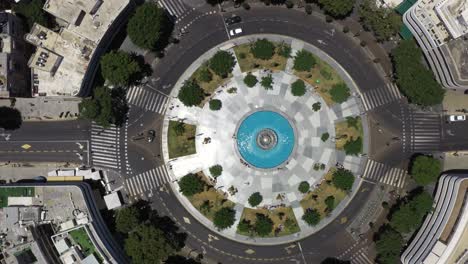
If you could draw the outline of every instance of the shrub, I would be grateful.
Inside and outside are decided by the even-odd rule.
[[[285,44],[281,44],[279,48],[278,49],[278,54],[283,57],[285,58],[289,58],[291,53],[291,47],[289,45]]]
[[[213,99],[209,101],[209,106],[210,110],[217,111],[221,109],[222,107],[222,101],[218,99]]]
[[[333,85],[329,92],[333,101],[337,103],[342,103],[346,101],[349,97],[351,94],[350,95],[350,90],[345,83],[341,83]]]
[[[204,95],[204,90],[193,80],[188,80],[184,82],[184,83],[178,94],[178,99],[186,106],[196,106],[200,104],[203,100],[205,96]]]
[[[319,102],[317,102],[312,105],[312,109],[316,112],[320,110],[321,108],[321,103]]]
[[[441,171],[441,163],[440,161],[429,156],[418,156],[412,161],[411,170],[411,174],[417,184],[422,185],[426,185],[433,182],[437,180]]]
[[[362,152],[362,139],[363,138],[359,137],[356,139],[351,139],[347,141],[343,147],[347,155],[357,155]]]
[[[262,202],[263,198],[261,194],[258,192],[256,192],[252,194],[248,199],[249,204],[253,207],[257,206],[258,205]]]
[[[350,191],[353,185],[354,181],[354,176],[351,171],[341,168],[336,170],[333,174],[332,178],[332,182],[334,186],[345,191]]]
[[[224,207],[215,213],[213,220],[213,224],[219,229],[225,229],[230,227],[234,224],[235,220],[235,211],[230,208]]]
[[[321,139],[324,143],[325,142],[329,139],[329,133],[327,132],[326,132],[321,135]]]
[[[203,68],[199,70],[197,78],[198,81],[207,83],[208,82],[212,81],[212,77],[213,77],[211,72],[208,68],[204,67]]]
[[[263,87],[267,90],[269,90],[273,89],[273,79],[271,74],[268,75],[264,77],[262,77],[261,82],[262,87]]]
[[[240,59],[244,59],[248,56],[243,52],[240,52],[242,53],[239,53],[239,57]]]
[[[307,209],[302,217],[302,221],[303,219],[308,225],[313,226],[317,225],[320,221],[321,219],[319,212],[315,209]]]
[[[347,126],[350,128],[356,128],[354,129],[359,130],[359,125],[360,117],[358,116],[356,117],[346,117]]]
[[[253,87],[257,84],[258,80],[257,80],[256,76],[255,76],[249,72],[245,77],[244,79],[244,83],[249,87],[251,88]]]
[[[257,214],[256,217],[255,225],[255,229],[256,233],[260,236],[266,236],[270,234],[272,232],[273,228],[273,222],[267,215],[261,214]]]
[[[273,43],[266,39],[258,39],[251,47],[251,51],[254,57],[260,59],[264,60],[268,60],[272,58],[275,53],[275,46]]]
[[[327,211],[332,211],[335,207],[335,197],[331,195],[331,196],[326,197],[325,201],[324,199],[325,204],[327,207]]]
[[[229,52],[225,51],[218,51],[209,61],[209,68],[217,75],[223,78],[225,78],[232,72],[233,68],[236,64],[234,56]]]
[[[178,182],[181,191],[183,195],[188,197],[201,192],[204,190],[204,183],[197,175],[193,174],[190,173],[181,178]]]
[[[185,133],[186,129],[185,128],[185,124],[182,122],[177,122],[175,126],[174,127],[174,131],[177,136],[181,136]]]
[[[253,227],[250,222],[250,221],[243,219],[243,220],[239,222],[238,227],[239,232],[246,233],[251,232],[251,231]]]
[[[310,189],[310,185],[307,181],[303,181],[299,184],[298,188],[299,192],[303,193],[307,193]]]
[[[303,96],[306,92],[306,87],[304,81],[303,81],[300,79],[299,79],[292,83],[291,87],[291,91],[294,96]]]
[[[323,77],[323,78],[327,80],[331,80],[333,76],[332,75],[328,69],[324,68],[323,67],[320,71],[320,73]]]
[[[211,175],[216,178],[220,176],[222,173],[223,169],[221,165],[213,165],[215,166],[211,166],[209,169]]]
[[[316,60],[313,54],[307,51],[303,50],[300,50],[296,55],[294,59],[294,62],[293,69],[299,71],[310,71],[316,64]]]

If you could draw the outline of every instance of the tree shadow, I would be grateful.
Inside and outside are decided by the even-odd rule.
[[[21,113],[18,109],[4,106],[0,107],[0,128],[4,128],[6,130],[15,130],[20,128],[22,124],[22,118]]]
[[[133,53],[132,52],[131,57],[131,58],[137,62],[141,70],[130,77],[130,83],[138,85],[138,84],[142,84],[142,79],[143,79],[148,76],[151,76],[153,72],[151,65],[147,64],[144,57],[140,55]]]
[[[174,29],[174,24],[173,22],[174,18],[172,18],[170,14],[165,9],[165,15],[162,22],[161,23],[161,34],[158,40],[153,48],[153,51],[157,53],[158,57],[159,57],[163,56],[164,52],[164,50],[170,42],[171,37]]]
[[[164,231],[164,234],[166,238],[173,246],[177,251],[181,250],[185,246],[185,242],[187,238],[187,234],[183,232],[179,232],[179,228],[173,220],[167,216],[160,216],[156,210],[149,211],[149,218],[150,224],[157,228]]]
[[[129,108],[126,97],[126,91],[123,87],[119,87],[111,90],[112,104],[113,121],[112,123],[119,127],[120,127],[124,124],[127,119],[127,115],[129,110]]]
[[[323,264],[349,264],[352,262],[348,261],[344,261],[336,258],[332,258],[331,257],[327,258],[320,263]]]
[[[167,264],[199,264],[201,263],[195,260],[190,258],[186,258],[182,256],[178,255],[172,255],[174,256],[170,256],[165,262]]]

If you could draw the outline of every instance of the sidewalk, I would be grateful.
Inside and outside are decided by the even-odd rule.
[[[20,111],[24,121],[59,121],[77,119],[79,115],[79,110],[78,106],[81,101],[81,98],[73,97],[75,98],[57,98],[38,97],[34,98],[20,98],[0,99],[0,106],[14,107]]]

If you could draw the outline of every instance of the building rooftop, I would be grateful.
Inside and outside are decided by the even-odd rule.
[[[465,0],[443,0],[439,1],[435,7],[435,11],[444,24],[450,34],[452,38],[456,39],[465,34],[468,33],[468,24],[466,23],[468,16],[468,2]]]
[[[105,196],[104,195],[104,200],[109,211],[110,210],[120,207],[121,206],[122,206],[121,200],[120,200],[118,192],[114,192]]]

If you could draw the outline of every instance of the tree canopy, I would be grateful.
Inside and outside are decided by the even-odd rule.
[[[358,139],[352,139],[352,138],[347,141],[343,147],[345,151],[346,155],[353,155],[357,156],[358,154],[362,152],[362,148],[363,146],[361,137],[356,138]]]
[[[260,236],[266,236],[270,234],[272,232],[273,228],[273,222],[267,215],[263,214],[256,214],[255,228],[255,232]]]
[[[422,52],[417,46],[413,39],[400,41],[399,45],[392,51],[392,58],[394,65],[396,80],[397,85],[402,92],[409,100],[412,103],[424,106],[429,106],[442,103],[444,97],[445,91],[441,86],[434,78],[433,73],[423,65],[421,61],[422,57]]]
[[[422,221],[424,216],[431,210],[433,201],[432,197],[426,192],[423,192],[416,195],[410,200],[400,205],[397,210],[395,210],[391,216],[390,220],[390,224],[393,228],[401,233],[407,233],[419,227]]]
[[[188,80],[186,81],[185,81],[178,94],[178,98],[185,106],[189,106],[190,107],[199,105],[203,100],[205,96],[204,94],[204,90],[200,87],[196,81],[192,80]]]
[[[306,92],[306,87],[304,81],[303,81],[300,79],[299,79],[292,83],[291,88],[291,93],[295,96],[303,96]]]
[[[366,0],[361,3],[359,10],[359,13],[361,20],[365,27],[373,31],[376,37],[380,41],[389,40],[393,36],[397,35],[402,25],[402,19],[400,15],[396,13],[393,9],[385,6],[377,7],[376,2],[371,0]]]
[[[159,7],[156,3],[147,2],[136,8],[135,12],[129,20],[127,27],[127,33],[133,43],[142,48],[152,50],[157,48],[158,44],[165,36],[170,29],[170,25],[168,19],[165,14],[163,9]]]
[[[299,192],[303,193],[307,193],[310,189],[310,184],[306,181],[302,181],[298,186],[298,188]]]
[[[260,82],[262,86],[265,90],[269,90],[273,89],[273,78],[271,74],[268,74],[268,75],[261,78],[261,82]]]
[[[257,206],[258,205],[262,202],[263,198],[261,194],[258,192],[256,192],[252,194],[248,199],[249,204],[253,207]]]
[[[321,217],[319,213],[316,209],[307,209],[302,217],[302,218],[308,225],[313,226],[317,225],[320,221]]]
[[[132,206],[133,207],[129,207],[123,208],[117,211],[116,216],[116,229],[117,231],[125,234],[128,233],[134,229],[140,223],[140,219],[141,217],[140,212],[137,208]]]
[[[209,68],[217,75],[223,78],[226,78],[232,71],[236,63],[234,56],[229,52],[225,51],[218,51],[209,61]]]
[[[417,184],[422,185],[426,185],[433,182],[437,180],[442,169],[440,161],[432,157],[420,155],[414,158],[411,165],[411,174]]]
[[[193,174],[190,173],[181,178],[178,183],[181,191],[183,195],[187,196],[191,196],[204,190],[204,183],[197,175]]]
[[[175,253],[175,249],[169,242],[164,235],[163,231],[150,225],[141,224],[136,227],[134,231],[130,233],[128,238],[125,241],[125,252],[131,259],[133,264],[143,264],[158,263],[167,259],[171,255]]]
[[[346,101],[349,97],[351,95],[349,87],[344,83],[340,83],[333,85],[329,92],[331,96],[333,101],[337,103],[342,103]]]
[[[297,71],[310,71],[316,64],[316,60],[313,54],[305,50],[298,51],[294,59],[293,69]]]
[[[215,213],[213,220],[213,224],[219,229],[225,229],[230,227],[234,224],[235,220],[235,211],[231,208],[224,207]]]
[[[217,177],[221,176],[221,175],[223,171],[223,167],[221,165],[217,164],[218,165],[211,166],[209,169],[211,175],[216,178]]]
[[[258,80],[257,80],[256,76],[255,76],[251,73],[250,72],[245,76],[244,81],[244,82],[248,87],[252,88],[253,87],[257,84]]]
[[[22,119],[21,112],[17,109],[5,106],[1,106],[0,109],[0,128],[2,128],[6,130],[12,130],[20,128],[22,123]]]
[[[319,4],[327,14],[336,18],[342,18],[350,14],[353,9],[355,2],[355,0],[317,0]]]
[[[251,48],[251,52],[255,58],[257,58],[263,60],[268,60],[272,58],[275,53],[275,46],[273,43],[266,39],[259,39],[252,44]]]
[[[49,19],[47,13],[43,9],[45,1],[43,0],[32,0],[30,1],[21,1],[18,3],[13,4],[12,8],[15,13],[26,19],[26,23],[29,29],[31,29],[34,23],[37,23],[48,28],[49,24]]]
[[[209,106],[210,110],[217,111],[221,109],[222,107],[222,101],[218,99],[213,99],[209,101]]]
[[[388,226],[382,228],[376,241],[377,259],[378,263],[387,264],[393,264],[399,262],[399,256],[401,251],[403,247],[404,241],[402,236],[395,230]]]
[[[79,105],[80,115],[83,118],[95,121],[99,126],[108,127],[112,124],[119,125],[123,124],[128,110],[128,106],[125,97],[125,92],[123,89],[115,88],[112,90],[104,86],[95,87],[93,97],[84,99]]]
[[[352,172],[348,170],[341,168],[336,170],[333,174],[332,179],[333,184],[338,188],[346,191],[350,191],[354,182],[354,176]]]
[[[133,82],[136,81],[135,78],[142,70],[139,65],[137,61],[132,58],[128,53],[121,51],[112,51],[102,56],[100,61],[101,67],[101,71],[103,78],[109,81],[112,85],[121,86],[127,86]]]

